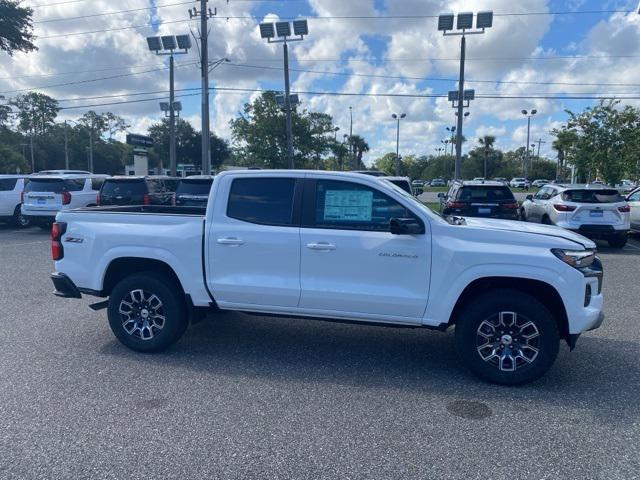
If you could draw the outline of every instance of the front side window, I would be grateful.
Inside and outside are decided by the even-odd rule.
[[[227,216],[242,221],[264,225],[287,226],[293,225],[293,204],[295,184],[295,179],[291,178],[238,178],[233,180],[229,196],[229,200],[227,208]]]
[[[638,191],[629,196],[628,201],[630,201],[635,202],[640,201],[640,191]]]
[[[0,191],[13,191],[16,185],[17,181],[17,179],[5,178],[7,179],[0,179]]]
[[[340,229],[351,229],[371,231],[389,231],[390,220],[394,218],[416,218],[413,214],[405,207],[383,193],[367,186],[349,182],[326,180],[318,180],[316,184],[314,222],[313,227]]]

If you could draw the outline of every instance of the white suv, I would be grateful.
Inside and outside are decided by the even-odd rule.
[[[547,185],[541,189],[534,195],[529,195],[523,203],[520,212],[522,220],[554,225],[574,231],[591,238],[606,239],[612,248],[623,248],[627,241],[627,236],[630,229],[630,207],[616,189],[600,185]]]
[[[640,187],[628,195],[626,199],[630,207],[630,214],[631,230],[637,233],[640,233]]]
[[[0,175],[0,221],[7,221],[20,228],[29,226],[29,220],[21,214],[21,197],[25,182],[25,177],[17,175]]]
[[[520,188],[525,189],[530,187],[530,181],[525,178],[521,177],[515,177],[517,178],[513,178],[509,183],[510,188]]]
[[[75,174],[47,175],[38,174],[30,176],[24,190],[22,208],[22,214],[35,224],[47,229],[53,223],[58,212],[71,209],[92,206],[96,206],[96,199],[101,186],[108,175]]]

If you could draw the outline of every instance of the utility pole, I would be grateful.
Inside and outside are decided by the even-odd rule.
[[[31,163],[32,173],[36,173],[35,170],[35,162],[34,153],[33,134],[33,129],[32,129],[30,137],[30,149]]]
[[[391,117],[397,121],[397,127],[396,146],[395,169],[395,175],[398,176],[400,175],[400,161],[401,159],[399,153],[399,141],[400,125],[400,121],[406,117],[406,113],[398,114],[393,113]]]
[[[541,144],[545,144],[548,142],[541,140],[543,139],[539,138],[537,144],[538,142],[537,156],[537,160],[540,160],[540,156]]]
[[[209,95],[209,66],[208,43],[208,19],[218,14],[216,9],[212,10],[207,7],[208,0],[200,0],[200,8],[189,9],[190,18],[200,17],[200,32],[201,74],[201,102],[202,146],[202,170],[204,175],[211,175],[210,135]]]
[[[456,148],[456,155],[454,177],[455,180],[460,179],[461,171],[462,149],[462,136],[464,105],[463,101],[464,95],[464,81],[465,67],[466,45],[466,39],[465,35],[462,35],[461,40],[460,69],[458,91],[458,106]]]
[[[93,131],[94,127],[93,118],[92,116],[90,131],[89,132],[90,136],[89,145],[89,163],[88,167],[89,172],[93,173],[94,158],[93,155]]]
[[[65,159],[65,169],[69,170],[69,162],[68,141],[67,120],[65,120],[64,123],[64,139]]]

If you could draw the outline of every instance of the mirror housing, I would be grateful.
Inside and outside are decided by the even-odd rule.
[[[525,199],[529,201],[533,201],[534,198],[533,195],[530,194],[526,196]]]
[[[425,232],[424,226],[417,220],[414,218],[392,218],[390,221],[390,233],[397,235],[415,235],[424,234]]]
[[[439,192],[437,195],[437,197],[442,199],[446,197],[446,194],[443,192]]]

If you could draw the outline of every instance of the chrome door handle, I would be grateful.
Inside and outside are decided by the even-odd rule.
[[[336,246],[332,244],[321,242],[319,243],[310,243],[306,245],[309,249],[313,250],[326,251],[331,251],[336,249]]]
[[[222,245],[237,246],[243,245],[245,243],[243,240],[236,237],[227,237],[223,238],[219,238],[217,239],[217,243]]]

